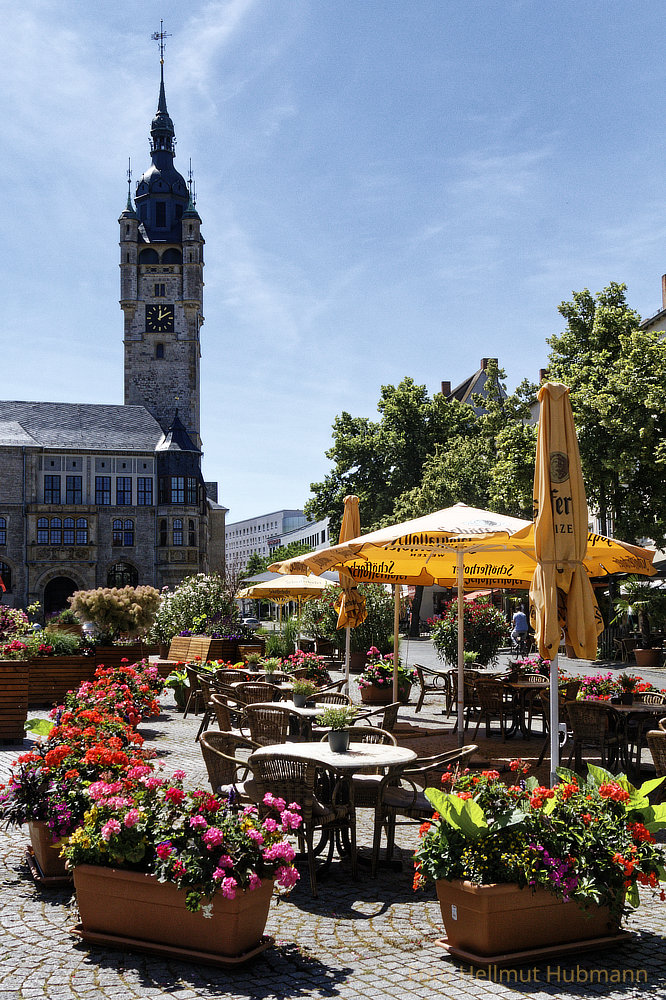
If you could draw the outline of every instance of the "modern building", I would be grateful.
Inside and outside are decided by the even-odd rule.
[[[175,585],[188,574],[224,569],[224,507],[217,503],[217,483],[205,484],[201,469],[200,404],[200,333],[203,322],[203,238],[190,187],[175,167],[175,131],[167,110],[162,58],[158,104],[151,126],[151,164],[138,181],[133,205],[130,190],[120,220],[120,304],[124,319],[124,404],[112,405],[0,401],[0,573],[5,590],[2,601],[21,607],[39,599],[47,613],[66,606],[66,597],[78,589],[129,584]]]
[[[289,510],[283,509],[252,518],[228,524],[225,531],[226,545],[226,555],[230,564],[240,569],[244,569],[251,555],[255,553],[262,557],[268,556],[276,549],[291,542],[302,542],[314,549],[330,546],[329,527],[329,518],[316,522],[309,522],[302,510]]]

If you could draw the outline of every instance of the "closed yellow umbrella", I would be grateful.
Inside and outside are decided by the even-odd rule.
[[[558,651],[563,625],[566,640],[579,658],[595,660],[597,652],[597,638],[603,629],[603,622],[584,563],[588,540],[588,511],[576,433],[568,388],[558,383],[545,383],[539,391],[540,410],[534,480],[534,541],[537,564],[530,588],[530,616],[540,655],[551,662],[550,707],[551,749],[551,782],[555,783],[559,754]]]
[[[339,579],[342,590],[339,598],[334,606],[338,613],[337,629],[345,627],[345,661],[346,691],[349,691],[351,649],[350,648],[350,634],[351,628],[358,626],[366,619],[367,615],[365,598],[360,594],[352,577],[345,568],[341,568],[339,572]],[[360,522],[359,499],[357,495],[349,495],[344,498],[344,507],[343,516],[339,538],[339,542],[343,543],[360,535]]]

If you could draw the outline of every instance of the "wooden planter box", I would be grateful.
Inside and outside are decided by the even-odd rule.
[[[24,725],[27,718],[28,705],[29,665],[28,661],[8,660],[0,660],[0,740],[21,742],[25,735]]]
[[[127,660],[127,665],[132,665],[148,657],[150,649],[152,655],[153,648],[158,648],[139,643],[124,645],[100,646],[94,647],[94,658],[95,666],[116,667],[121,665],[122,660]]]
[[[79,655],[67,656],[35,657],[29,661],[28,701],[30,705],[49,705],[61,703],[66,693],[71,690],[76,690],[83,681],[92,681],[96,666],[94,657]]]

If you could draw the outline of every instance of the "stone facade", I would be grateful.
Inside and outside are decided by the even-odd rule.
[[[47,613],[67,606],[67,596],[76,590],[129,583],[171,587],[195,572],[223,571],[225,563],[225,509],[217,501],[216,484],[204,484],[201,472],[200,404],[200,331],[203,321],[203,244],[201,222],[184,179],[174,168],[175,145],[173,124],[167,113],[162,68],[157,112],[151,126],[151,165],[137,183],[134,208],[130,195],[120,219],[120,303],[124,318],[124,405],[103,405],[0,401],[0,574],[7,590],[2,602],[24,607],[38,599]]]

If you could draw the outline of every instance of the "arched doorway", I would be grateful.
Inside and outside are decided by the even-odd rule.
[[[71,578],[60,576],[51,580],[45,585],[44,592],[44,611],[46,617],[69,607],[67,598],[80,588]]]

